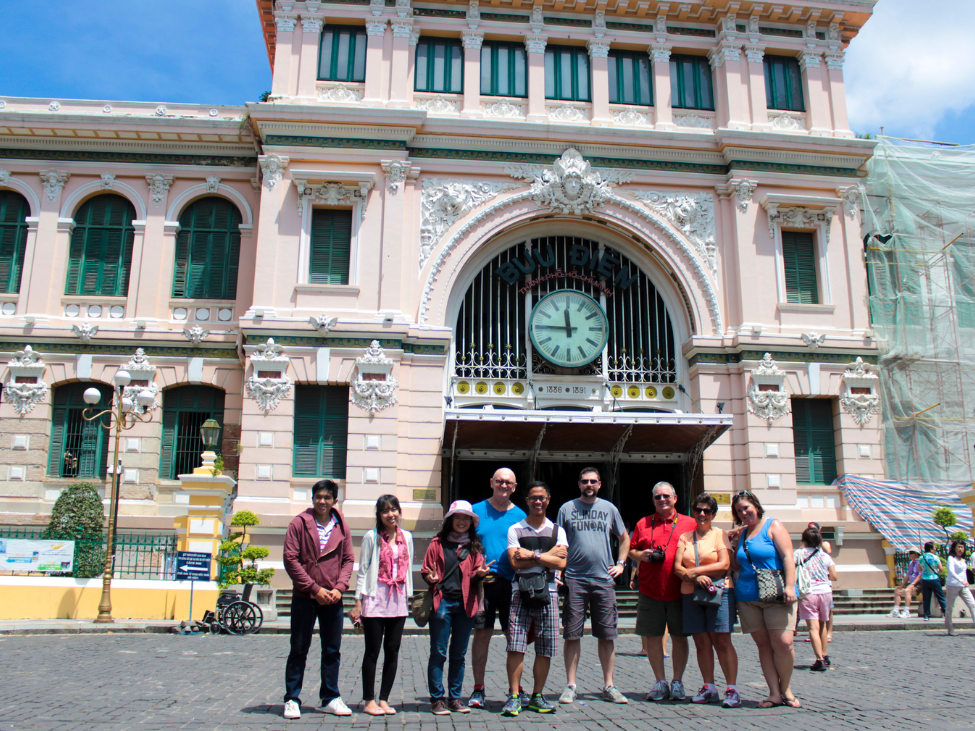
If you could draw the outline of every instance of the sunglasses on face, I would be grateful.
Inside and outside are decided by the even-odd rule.
[[[588,484],[599,484],[600,480],[596,479],[591,479],[587,480],[583,479],[584,480],[579,480],[579,484],[585,485]]]
[[[517,482],[506,480],[494,480],[494,483],[499,486],[514,486]]]
[[[674,499],[674,496],[667,494],[661,494],[657,495],[654,495],[653,498],[656,501],[670,500]]]
[[[694,513],[707,514],[711,514],[711,512],[710,508],[706,508],[696,507],[693,510]]]

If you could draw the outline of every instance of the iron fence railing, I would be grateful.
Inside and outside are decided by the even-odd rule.
[[[173,580],[175,574],[175,559],[177,547],[177,534],[121,533],[114,537],[113,579]],[[106,546],[106,535],[95,538],[73,538],[67,534],[56,537],[75,541],[74,572],[56,575],[90,578],[102,575]],[[45,540],[44,529],[18,527],[0,527],[0,538],[35,540]],[[40,572],[18,572],[0,571],[3,574],[17,573],[40,574]]]

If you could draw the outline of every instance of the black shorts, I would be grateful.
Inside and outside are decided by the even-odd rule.
[[[509,628],[509,619],[512,595],[512,582],[496,574],[491,574],[494,580],[483,584],[484,597],[483,606],[483,613],[477,615],[475,623],[475,629],[494,629],[495,616],[499,616],[502,631],[507,635]]]

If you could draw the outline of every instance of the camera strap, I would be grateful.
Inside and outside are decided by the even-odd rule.
[[[676,512],[674,518],[672,521],[672,528],[667,541],[661,546],[655,546],[654,543],[653,532],[655,529],[655,519],[656,515],[652,516],[651,521],[651,549],[662,548],[665,552],[671,540],[676,527],[676,523],[679,516]]]

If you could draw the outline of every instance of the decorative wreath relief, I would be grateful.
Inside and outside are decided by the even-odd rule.
[[[778,418],[790,412],[789,393],[784,388],[786,373],[778,368],[770,354],[766,353],[757,368],[752,370],[752,382],[747,395],[749,412],[768,422],[769,426]]]
[[[281,347],[277,345],[269,338],[266,344],[249,357],[254,370],[244,386],[248,395],[256,400],[260,409],[266,414],[270,411],[276,409],[282,399],[290,393],[292,383],[286,374],[290,360],[282,351]]]
[[[44,399],[48,386],[42,379],[46,366],[38,357],[29,345],[22,351],[17,351],[16,358],[8,363],[10,376],[3,389],[3,397],[12,405],[19,416],[24,416],[32,411],[34,407]]]
[[[396,390],[398,383],[391,375],[393,360],[387,357],[378,340],[373,340],[363,356],[356,359],[356,375],[351,385],[351,403],[371,413],[379,412],[397,403]]]

